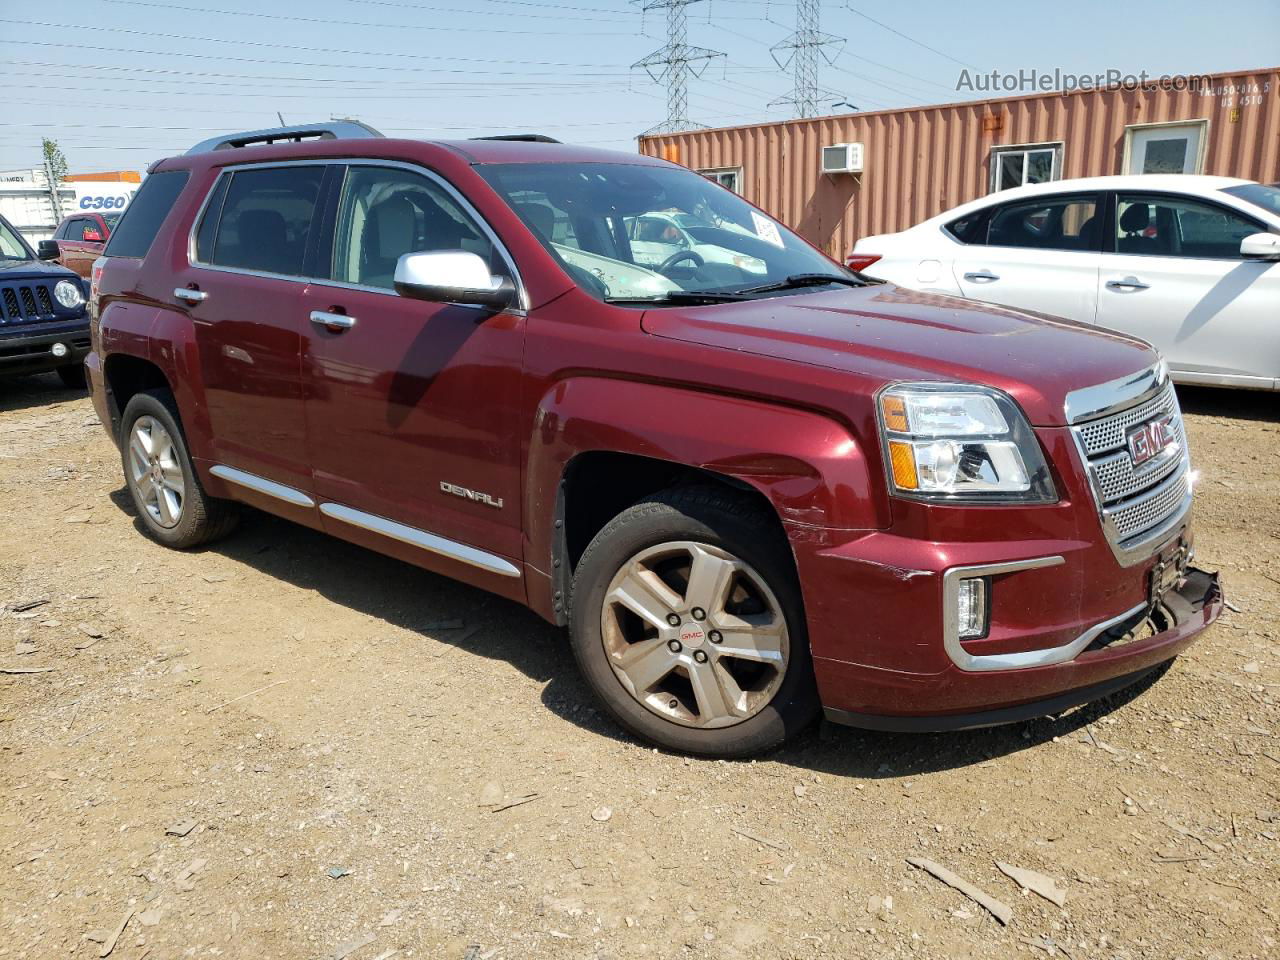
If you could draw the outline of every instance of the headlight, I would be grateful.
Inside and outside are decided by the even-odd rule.
[[[1017,405],[1006,394],[990,389],[966,384],[897,384],[882,391],[879,398],[879,415],[892,491],[901,496],[927,500],[973,502],[1056,502],[1057,496],[1038,441]]]
[[[54,296],[60,305],[68,309],[75,309],[84,303],[84,298],[78,284],[68,280],[61,280],[54,286]]]

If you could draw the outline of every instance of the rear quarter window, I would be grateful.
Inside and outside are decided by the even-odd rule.
[[[962,218],[952,221],[945,226],[945,231],[958,241],[964,244],[981,244],[986,242],[986,226],[990,208],[974,212]]]
[[[189,179],[189,171],[169,171],[150,175],[140,187],[112,235],[104,253],[108,257],[141,258],[145,257],[161,226]]]

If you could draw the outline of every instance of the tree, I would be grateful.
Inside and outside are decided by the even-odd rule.
[[[48,181],[49,198],[53,211],[55,224],[61,220],[63,213],[59,193],[59,188],[68,173],[68,163],[57,142],[46,138],[42,138],[42,144],[44,165]]]
[[[68,163],[57,142],[46,138],[42,138],[42,146],[45,165],[52,181],[52,186],[61,185],[68,172]]]

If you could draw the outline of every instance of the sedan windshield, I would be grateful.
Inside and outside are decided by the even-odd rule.
[[[1231,187],[1223,188],[1223,192],[1244,200],[1262,208],[1273,215],[1280,216],[1280,184],[1265,185],[1261,184],[1247,184]]]
[[[860,281],[776,221],[764,215],[731,192],[690,171],[677,168],[620,163],[488,164],[477,168],[586,292],[602,300],[680,303],[770,295],[832,284],[856,284]]]
[[[32,259],[31,251],[13,228],[4,220],[0,218],[0,259],[7,260],[27,260]]]

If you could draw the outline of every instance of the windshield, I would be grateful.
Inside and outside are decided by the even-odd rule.
[[[33,259],[30,250],[22,239],[6,220],[0,219],[0,260],[26,260]]]
[[[761,287],[791,288],[788,278],[802,277],[808,286],[821,286],[828,275],[831,283],[852,283],[850,274],[774,220],[759,212],[733,193],[692,172],[681,169],[621,163],[488,164],[477,168],[583,289],[600,300],[673,301],[692,294],[765,294]]]
[[[1274,215],[1280,216],[1280,184],[1265,185],[1261,184],[1246,184],[1222,189],[1223,192],[1247,201]]]

